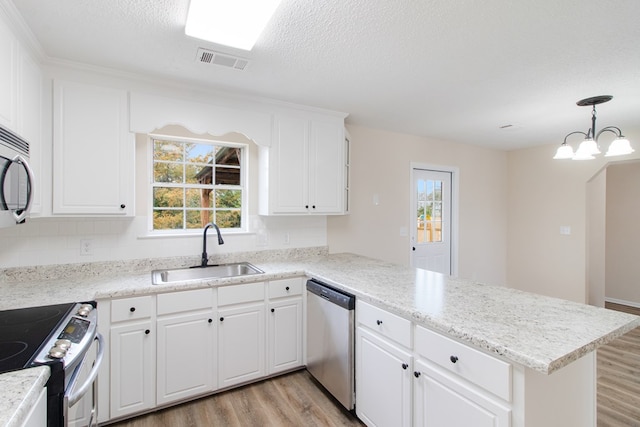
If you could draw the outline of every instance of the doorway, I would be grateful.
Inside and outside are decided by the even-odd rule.
[[[453,241],[454,229],[452,191],[454,180],[454,171],[437,168],[413,166],[412,171],[412,185],[410,234],[411,254],[411,266],[450,275],[454,272]]]

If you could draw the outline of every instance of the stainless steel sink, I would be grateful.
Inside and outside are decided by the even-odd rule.
[[[240,263],[235,263],[215,265],[204,267],[184,268],[176,269],[156,270],[152,271],[152,284],[157,285],[180,282],[186,282],[196,280],[201,280],[242,276],[265,273],[251,264],[246,262]]]

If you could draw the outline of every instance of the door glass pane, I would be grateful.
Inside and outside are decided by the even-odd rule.
[[[430,243],[442,241],[442,190],[443,182],[439,180],[419,180],[417,183],[417,206],[416,229],[417,243]]]

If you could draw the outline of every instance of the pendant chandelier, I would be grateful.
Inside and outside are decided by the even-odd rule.
[[[598,140],[602,133],[607,132],[615,133],[616,138],[611,144],[606,152],[605,157],[624,155],[632,153],[635,151],[631,146],[629,140],[625,138],[620,129],[614,126],[608,126],[596,133],[596,105],[610,101],[613,97],[609,95],[603,95],[587,98],[577,101],[577,106],[592,106],[592,112],[591,127],[587,132],[575,131],[570,133],[565,136],[564,141],[558,149],[553,159],[591,160],[596,158],[594,156],[601,153],[599,149]],[[584,136],[584,140],[580,144],[575,154],[573,148],[567,144],[567,138],[575,134],[580,134]]]

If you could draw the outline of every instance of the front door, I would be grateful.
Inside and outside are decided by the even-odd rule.
[[[411,240],[412,248],[411,263],[413,267],[439,272],[447,275],[451,275],[451,196],[452,172],[418,169],[413,169],[412,210],[415,214],[412,221],[411,232]]]

